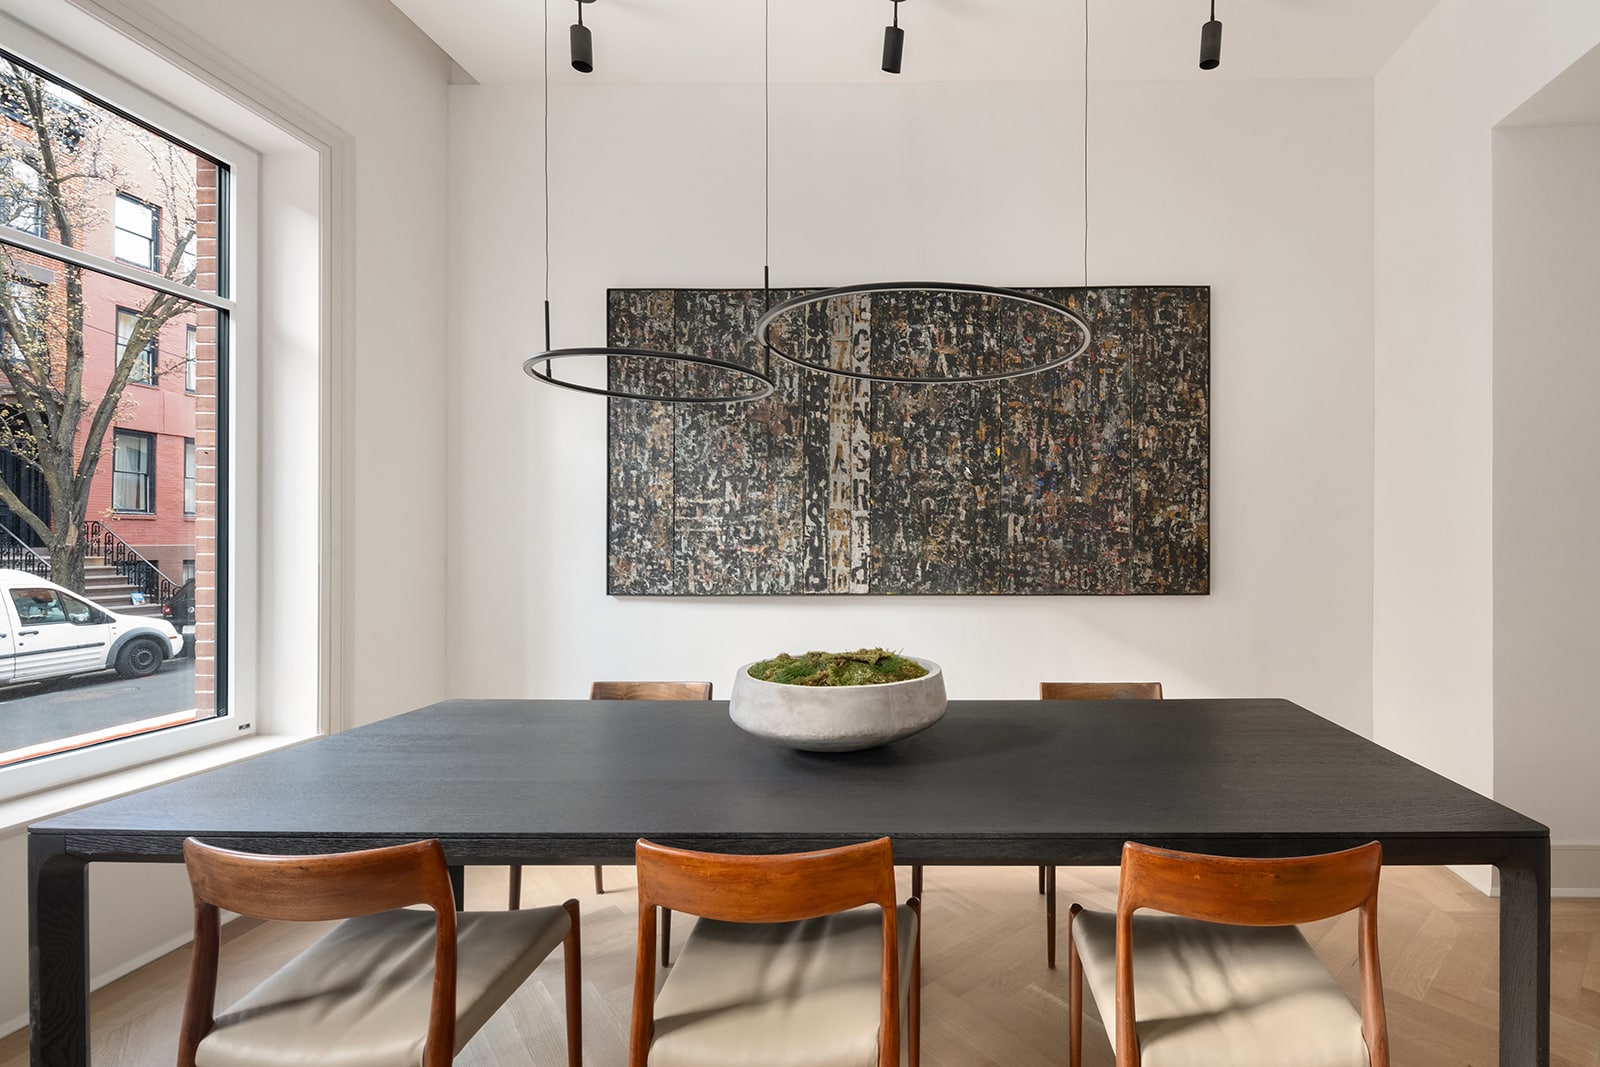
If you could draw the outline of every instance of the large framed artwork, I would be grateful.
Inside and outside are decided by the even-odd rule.
[[[608,422],[608,593],[619,596],[953,594],[1195,595],[1209,592],[1209,288],[1120,286],[1026,290],[1071,307],[1092,328],[1091,346],[1069,365],[1017,378],[952,385],[888,384],[807,370],[768,356],[753,337],[764,309],[804,290],[613,289],[608,294],[609,345],[698,353],[771,369],[776,392],[762,401],[706,406],[610,400]],[[939,368],[942,377],[1046,362],[1062,347],[1082,341],[1057,320],[988,296],[877,293],[814,304],[785,335],[816,366]],[[612,362],[612,387],[662,375],[680,392],[687,377],[717,372],[686,365],[646,367]]]

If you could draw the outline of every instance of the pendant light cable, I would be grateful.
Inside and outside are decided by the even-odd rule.
[[[1083,47],[1084,72],[1083,77],[1083,161],[1083,275],[1085,289],[1089,284],[1089,179],[1089,104],[1090,82],[1089,57],[1090,20],[1090,0],[1084,0]]]
[[[543,0],[543,50],[542,55],[543,103],[543,203],[544,225],[544,322],[545,328],[544,345],[546,352],[551,349],[550,294],[550,256],[549,125],[549,73],[548,50],[549,27],[548,0]]]

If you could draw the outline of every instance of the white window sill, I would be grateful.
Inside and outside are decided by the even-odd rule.
[[[25,829],[28,825],[64,812],[114,799],[143,789],[188,777],[219,767],[299,744],[315,736],[258,735],[224,742],[180,755],[90,779],[0,802],[0,836],[6,836]]]

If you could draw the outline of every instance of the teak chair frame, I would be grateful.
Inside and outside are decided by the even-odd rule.
[[[1140,907],[1207,922],[1249,926],[1299,925],[1357,910],[1362,1034],[1367,1046],[1370,1067],[1389,1067],[1389,1044],[1379,961],[1376,911],[1382,860],[1382,846],[1376,841],[1337,853],[1291,858],[1235,858],[1180,852],[1129,842],[1123,848],[1115,924],[1115,1062],[1118,1067],[1141,1067],[1141,1053],[1135,1021],[1133,915]],[[1069,1063],[1075,1067],[1081,1064],[1082,965],[1072,933],[1072,922],[1083,908],[1075,903],[1069,910]]]
[[[1163,700],[1162,682],[1040,682],[1040,700]],[[1046,924],[1047,968],[1056,968],[1057,919],[1056,867],[1052,866],[1038,866],[1038,892],[1046,897]],[[920,865],[912,868],[912,893],[920,898],[922,889],[922,869]]]
[[[656,908],[668,908],[719,921],[743,923],[783,923],[815,918],[867,905],[878,905],[882,911],[882,952],[878,1067],[899,1067],[901,1038],[906,1039],[909,1067],[918,1067],[920,1048],[920,928],[912,953],[908,1011],[902,1030],[899,1008],[899,948],[894,867],[890,839],[886,838],[814,852],[768,855],[723,855],[672,848],[640,839],[636,844],[639,902],[637,947],[629,1057],[630,1067],[646,1067],[654,1030]],[[920,902],[913,896],[907,903],[920,917]]]
[[[441,843],[431,840],[339,854],[271,856],[225,850],[190,838],[184,842],[184,855],[194,898],[194,945],[177,1055],[177,1067],[195,1067],[196,1048],[214,1027],[220,940],[219,909],[262,919],[282,921],[324,921],[346,919],[419,905],[429,907],[435,914],[434,971],[422,1067],[448,1067],[455,1054],[457,952],[455,900]],[[571,923],[563,945],[566,985],[566,1018],[569,1067],[582,1067],[581,988],[578,903],[574,898],[563,903]]]

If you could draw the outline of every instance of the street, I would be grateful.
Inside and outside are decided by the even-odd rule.
[[[113,669],[41,683],[29,683],[0,687],[0,762],[10,751],[62,738],[89,733],[194,707],[193,658],[168,660],[157,673],[141,679],[122,679]]]

